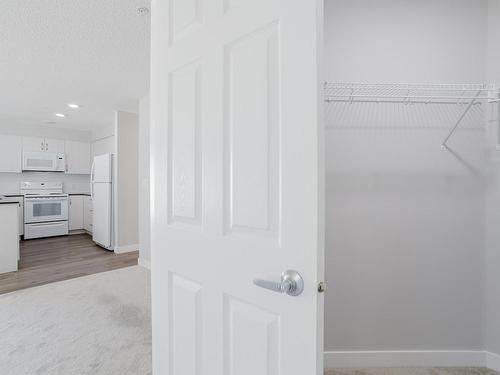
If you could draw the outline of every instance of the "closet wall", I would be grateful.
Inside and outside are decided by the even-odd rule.
[[[422,123],[404,121],[408,108],[379,104],[347,104],[339,107],[344,115],[327,117],[327,250],[326,351],[403,350],[482,350],[484,341],[482,324],[484,280],[485,183],[484,130],[480,127],[481,114],[477,108],[463,129],[456,132],[450,142],[451,151],[440,151],[440,144],[459,115],[459,110],[434,108],[431,117],[421,110]],[[326,79],[331,82],[408,83],[486,83],[487,27],[487,0],[426,0],[418,1],[396,0],[325,0]],[[499,193],[491,199],[500,199]],[[500,169],[497,180],[500,185]]]
[[[492,107],[489,116],[489,135],[487,139],[488,171],[487,175],[488,179],[485,210],[486,214],[486,254],[485,263],[486,267],[485,280],[486,284],[485,295],[485,342],[487,350],[500,355],[500,233],[500,151],[495,150],[495,137],[499,122],[499,106]],[[500,0],[489,0],[489,15],[488,51],[488,61],[487,75],[490,82],[500,85]]]

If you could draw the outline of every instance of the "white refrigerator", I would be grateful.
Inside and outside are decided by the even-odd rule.
[[[113,196],[112,175],[112,154],[103,154],[95,157],[92,165],[90,186],[91,190],[91,196],[93,203],[93,241],[98,245],[108,250],[112,251],[114,246],[113,239],[113,206],[112,201]]]

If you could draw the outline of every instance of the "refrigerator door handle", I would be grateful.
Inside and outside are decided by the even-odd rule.
[[[90,174],[90,196],[93,201],[94,192],[93,189],[94,178],[94,174],[95,161],[95,159],[92,163]]]

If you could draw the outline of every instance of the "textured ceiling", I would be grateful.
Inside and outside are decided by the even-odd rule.
[[[137,112],[137,100],[148,93],[149,61],[149,33],[150,17],[137,15],[137,7],[149,6],[149,0],[1,0],[0,5],[0,125],[32,125],[43,124],[47,121],[57,121],[53,126],[71,129],[92,130],[112,124],[114,109]],[[68,108],[66,104],[75,102],[83,106],[77,110]],[[53,115],[57,112],[68,114],[67,118],[59,119]]]

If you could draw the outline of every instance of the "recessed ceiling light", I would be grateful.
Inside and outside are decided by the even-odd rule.
[[[69,106],[68,107],[75,109],[79,108],[80,106],[77,104],[71,103],[67,105]]]
[[[143,16],[148,15],[150,11],[149,8],[145,7],[140,7],[138,8],[137,9],[137,13],[139,16]]]
[[[60,113],[56,113],[55,116],[58,117],[62,118],[66,117],[65,114]]]

